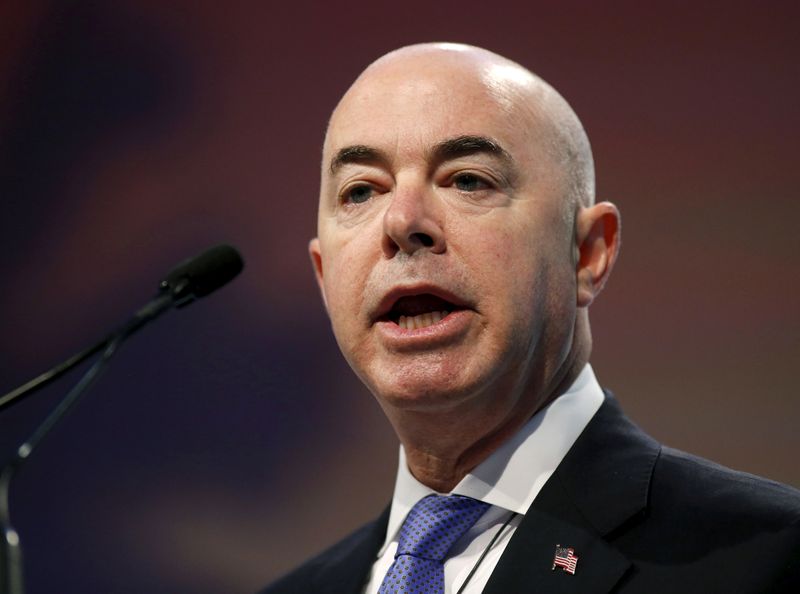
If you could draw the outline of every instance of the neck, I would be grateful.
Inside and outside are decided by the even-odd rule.
[[[503,401],[512,403],[504,417],[497,417],[499,399],[496,392],[493,398],[474,399],[489,404],[482,407],[457,406],[447,411],[394,411],[389,416],[404,447],[409,469],[418,481],[440,493],[450,492],[468,473],[487,458],[522,427],[533,415],[565,392],[572,384],[588,361],[591,343],[590,341],[578,341],[584,347],[572,349],[564,362],[547,384]]]

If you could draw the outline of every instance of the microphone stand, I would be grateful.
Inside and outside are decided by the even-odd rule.
[[[29,395],[51,383],[88,358],[102,350],[110,341],[113,337],[113,333],[94,345],[74,355],[58,365],[36,377],[15,389],[0,397],[0,410],[10,405],[15,402],[19,402],[25,397]]]
[[[10,523],[9,494],[11,480],[41,441],[65,416],[96,381],[122,342],[144,325],[174,306],[180,308],[214,291],[234,278],[243,269],[244,263],[236,248],[220,243],[194,258],[186,260],[173,269],[159,284],[159,294],[134,314],[127,323],[107,338],[78,354],[0,398],[0,409],[17,401],[58,378],[76,365],[102,349],[102,354],[24,443],[19,446],[9,462],[0,469],[0,578],[0,594],[24,594],[21,548],[18,535]]]
[[[49,414],[26,441],[18,447],[13,457],[0,471],[0,533],[2,537],[0,544],[0,594],[24,594],[21,547],[18,535],[10,523],[9,494],[10,483],[14,475],[48,433],[62,420],[100,376],[121,343],[135,331],[167,310],[175,303],[173,293],[163,293],[142,308],[121,328],[105,342],[105,348],[99,359],[86,372],[77,383]],[[62,369],[58,376],[68,369],[63,367],[73,360],[72,366],[89,356],[80,357],[92,349],[88,349],[66,361],[55,369]],[[25,385],[34,389],[41,384],[34,380]],[[54,380],[56,376],[50,376],[50,381]],[[47,376],[49,372],[38,377]],[[21,389],[16,391],[23,395]]]

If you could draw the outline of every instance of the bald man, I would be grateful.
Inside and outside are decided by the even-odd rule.
[[[348,90],[332,114],[324,143],[317,237],[310,242],[310,256],[337,342],[349,364],[377,399],[402,444],[392,503],[380,517],[267,589],[268,594],[290,593],[535,592],[800,592],[800,494],[790,488],[736,472],[661,446],[626,419],[611,395],[602,391],[589,364],[591,341],[588,308],[607,280],[620,249],[620,214],[611,202],[595,202],[593,162],[589,142],[575,113],[553,88],[520,65],[480,48],[450,44],[425,44],[398,49],[371,64]]]

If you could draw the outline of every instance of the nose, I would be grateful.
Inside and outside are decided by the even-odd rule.
[[[400,253],[410,255],[421,249],[427,249],[434,253],[443,253],[446,247],[442,221],[443,212],[437,198],[433,192],[420,187],[410,187],[402,188],[398,186],[383,217],[383,251],[389,259]]]

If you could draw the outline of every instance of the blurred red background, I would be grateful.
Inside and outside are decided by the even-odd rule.
[[[222,292],[167,317],[131,340],[84,402],[45,442],[12,483],[12,518],[22,537],[28,593],[249,593],[379,511],[391,496],[397,444],[378,408],[341,359],[318,298],[305,249],[315,227],[319,158],[326,119],[339,97],[365,64],[392,48],[419,41],[446,40],[481,45],[527,65],[559,89],[581,116],[595,149],[599,197],[617,202],[625,220],[623,256],[606,291],[593,307],[594,367],[601,383],[615,392],[631,416],[660,440],[731,466],[800,486],[796,367],[800,353],[797,303],[798,139],[800,131],[799,12],[794,3],[612,3],[420,2],[291,3],[13,0],[0,6],[0,236],[4,255],[0,262],[0,393],[10,389],[100,337],[151,296],[161,275],[177,262],[223,240],[238,245],[248,262],[244,274]],[[0,413],[0,459],[5,460],[70,383],[69,378],[31,400]]]

